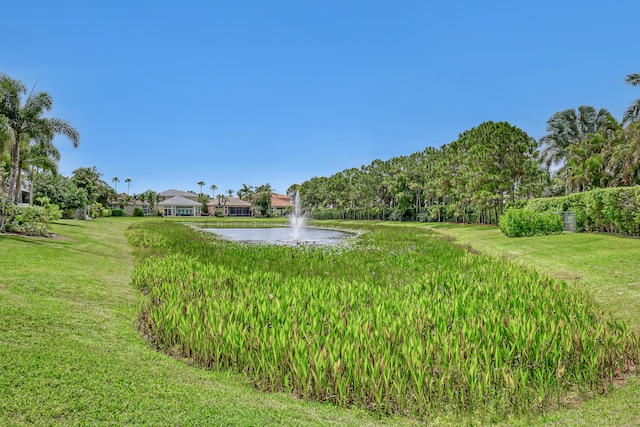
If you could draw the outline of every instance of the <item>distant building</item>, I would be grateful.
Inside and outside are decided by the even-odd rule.
[[[233,197],[227,197],[226,202],[213,199],[207,204],[209,213],[211,214],[220,208],[222,216],[236,217],[241,216],[254,216],[255,213],[251,203],[242,199]]]
[[[292,209],[294,206],[289,196],[275,193],[273,193],[271,197],[271,210],[273,215],[284,214],[288,210]]]
[[[164,216],[200,216],[201,214],[202,204],[198,200],[198,195],[193,193],[185,192],[178,190],[172,189],[159,193],[161,200],[158,204],[158,206]]]

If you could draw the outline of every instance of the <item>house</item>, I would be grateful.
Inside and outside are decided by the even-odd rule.
[[[124,206],[124,211],[127,216],[132,216],[135,208],[140,208],[145,216],[150,213],[150,203],[145,201],[137,200],[133,200],[128,202]]]
[[[142,209],[143,214],[147,215],[151,213],[150,203],[140,200],[135,199],[131,197],[124,193],[121,193],[116,201],[112,200],[108,202],[108,208],[113,210],[122,208],[125,214],[129,216],[132,216],[136,207]]]
[[[291,201],[291,199],[289,196],[275,193],[273,193],[271,197],[271,210],[272,214],[276,215],[281,215],[285,213],[289,210],[293,209],[294,205]]]
[[[159,193],[161,201],[157,204],[164,216],[201,216],[202,203],[198,202],[198,197],[196,194],[173,189]]]
[[[254,216],[254,210],[250,202],[234,197],[227,197],[225,202],[221,200],[220,205],[218,200],[212,200],[207,204],[209,213],[214,213],[216,209],[220,209],[222,216]]]

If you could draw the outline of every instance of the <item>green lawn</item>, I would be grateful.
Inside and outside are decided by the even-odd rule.
[[[94,221],[61,221],[53,227],[59,238],[54,240],[0,235],[0,425],[314,425],[409,425],[418,423],[401,418],[379,419],[361,410],[343,410],[327,404],[304,402],[283,394],[267,394],[256,391],[241,376],[196,368],[158,352],[139,336],[137,328],[138,292],[129,284],[134,262],[123,234],[128,225],[145,219],[111,218]],[[564,278],[580,277],[576,285],[588,287],[603,306],[624,318],[637,329],[639,325],[637,263],[640,258],[640,240],[597,235],[568,235],[523,239],[504,239],[496,228],[441,226],[437,230],[459,238],[460,242],[497,255],[504,255]],[[529,420],[503,420],[503,425],[589,426],[640,425],[640,383],[634,378],[610,395],[583,402],[576,408],[567,408]],[[475,419],[439,419],[429,420],[430,425],[480,425]]]

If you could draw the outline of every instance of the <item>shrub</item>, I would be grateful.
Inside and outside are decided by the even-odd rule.
[[[140,217],[144,216],[144,212],[143,212],[142,208],[138,207],[135,207],[133,211],[133,216],[136,217]]]
[[[50,204],[47,197],[37,198],[38,203],[42,204],[42,206],[31,206],[21,207],[13,205],[8,205],[8,219],[5,228],[6,231],[34,236],[48,236],[48,226],[50,222],[62,218],[62,213],[57,205]]]
[[[64,209],[62,212],[62,218],[65,219],[74,219],[75,217],[76,210],[68,208],[69,209]]]
[[[510,209],[500,218],[499,225],[501,230],[507,237],[517,237],[555,234],[563,231],[563,224],[562,220],[558,214],[551,212],[538,212],[522,209]]]
[[[120,209],[111,209],[111,216],[117,217],[121,217],[125,216],[125,214],[124,210]]]
[[[102,204],[97,202],[94,202],[89,208],[89,216],[93,219],[99,218],[99,217],[103,216],[103,210],[104,208]]]

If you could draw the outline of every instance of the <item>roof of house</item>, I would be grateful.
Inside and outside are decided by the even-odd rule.
[[[200,203],[196,201],[191,200],[181,196],[176,196],[160,202],[159,201],[158,205],[164,205],[187,206],[196,206],[200,205]]]
[[[174,189],[170,189],[160,193],[158,194],[162,197],[171,197],[178,196],[190,198],[195,197],[197,197],[197,195],[193,193],[186,192]]]
[[[221,205],[228,207],[251,207],[251,203],[247,201],[234,197],[227,197],[227,201],[223,205],[221,202]],[[211,199],[207,205],[209,206],[218,207],[218,200],[216,199]]]
[[[295,205],[291,202],[291,201],[290,197],[285,195],[274,193],[273,192],[271,199],[271,206],[274,207],[279,208],[283,208],[291,206],[291,207]]]
[[[108,202],[109,204],[118,205],[122,202],[123,205],[130,206],[141,206],[145,205],[149,206],[151,204],[147,202],[138,199],[134,199],[132,198],[129,200],[123,199],[109,200]],[[118,196],[123,198],[128,196],[124,193]]]

